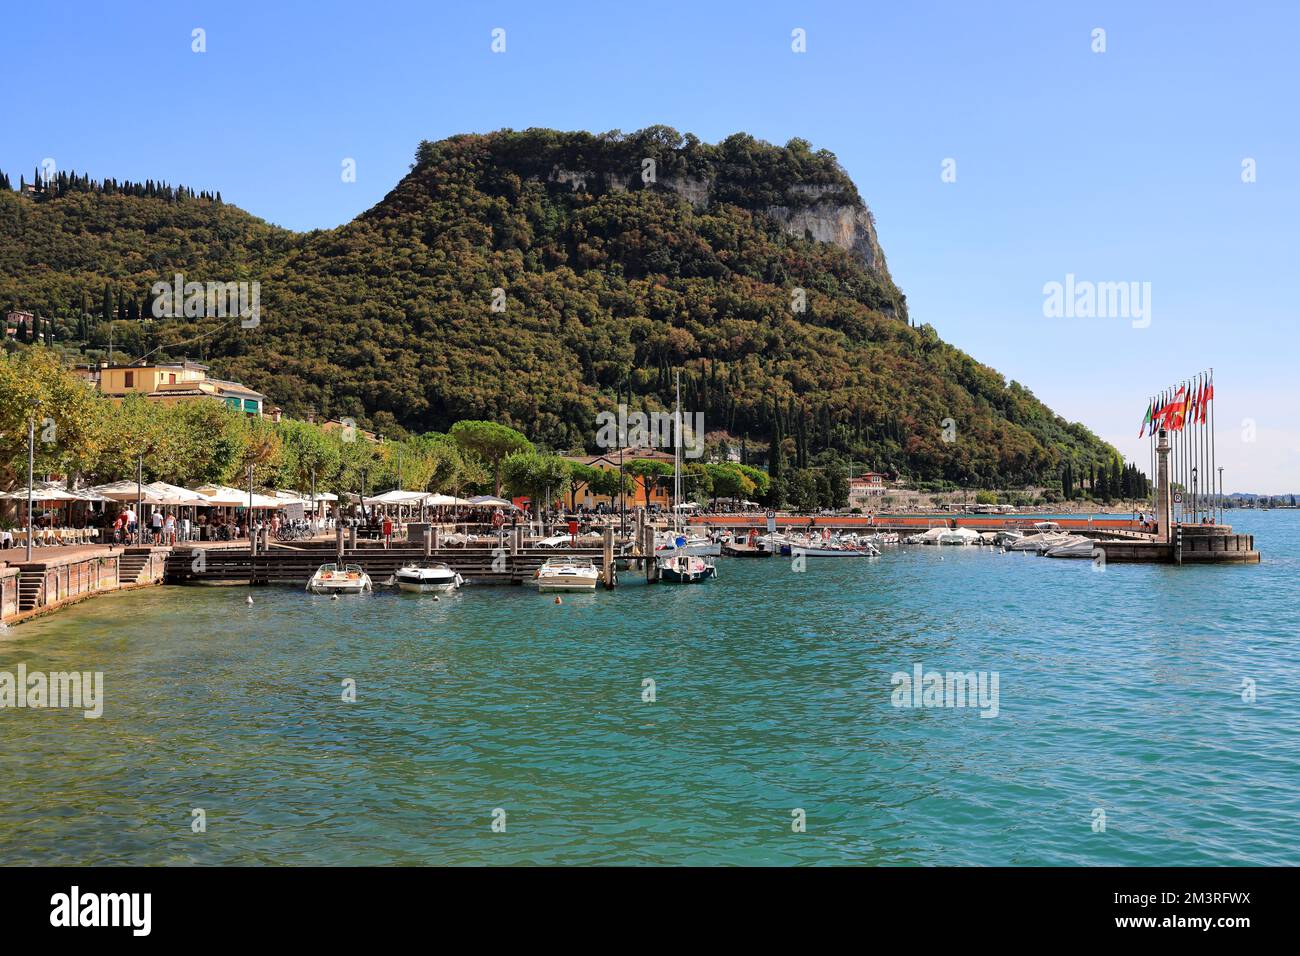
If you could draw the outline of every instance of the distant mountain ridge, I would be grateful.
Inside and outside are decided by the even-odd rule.
[[[906,300],[891,278],[870,211],[833,155],[797,139],[779,148],[740,133],[714,145],[660,126],[631,134],[509,130],[421,143],[411,170],[380,203],[341,227],[298,234],[281,230],[211,197],[172,199],[84,191],[32,197],[0,191],[0,299],[59,315],[71,338],[103,344],[105,313],[130,317],[148,309],[148,287],[179,272],[194,281],[259,280],[263,316],[256,330],[188,320],[116,323],[116,343],[136,353],[206,358],[224,375],[261,389],[291,414],[349,415],[380,429],[441,430],[460,418],[495,418],[558,450],[593,446],[596,412],[614,407],[619,390],[629,386],[636,405],[663,409],[671,400],[672,370],[683,369],[683,403],[705,415],[707,429],[727,432],[763,452],[774,433],[797,465],[827,450],[912,476],[990,486],[1054,481],[1067,460],[1079,475],[1117,455],[1081,424],[1066,423],[1019,385],[939,340],[933,328],[910,326]]]

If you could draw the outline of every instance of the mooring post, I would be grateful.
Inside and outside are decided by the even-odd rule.
[[[432,534],[432,546],[434,549],[441,550],[442,546],[442,529],[440,525],[434,525],[431,530]]]
[[[340,524],[335,527],[336,535],[336,556],[339,561],[342,561],[344,554],[344,527]]]
[[[511,556],[517,556],[521,550],[523,533],[523,528],[517,525],[513,530],[511,541]]]
[[[348,532],[348,550],[356,550],[357,536],[356,525],[349,525]]]
[[[605,587],[610,588],[615,587],[614,564],[614,545],[613,526],[608,524],[604,527],[602,545],[603,574]]]
[[[654,556],[654,527],[646,524],[642,529],[641,549],[645,566],[646,583],[653,583],[656,579],[657,569]]]
[[[423,533],[424,554],[426,558],[432,556],[433,538],[433,528],[426,526]]]

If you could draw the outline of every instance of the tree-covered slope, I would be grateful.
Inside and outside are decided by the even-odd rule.
[[[612,408],[625,379],[639,404],[659,409],[671,401],[671,369],[682,368],[685,407],[704,413],[707,430],[724,430],[760,448],[777,428],[794,456],[806,459],[828,447],[910,475],[984,484],[1029,482],[1056,476],[1064,455],[1081,467],[1115,454],[1082,426],[1063,421],[1024,389],[908,321],[905,299],[889,275],[870,214],[833,156],[798,140],[778,148],[739,134],[713,146],[660,126],[627,136],[535,130],[459,136],[420,145],[411,171],[377,206],[340,228],[295,236],[210,198],[163,198],[88,190],[33,197],[0,192],[0,299],[62,315],[68,336],[103,344],[104,284],[128,302],[147,302],[149,286],[182,270],[193,281],[260,280],[262,320],[255,330],[213,320],[116,323],[116,341],[133,350],[207,357],[221,373],[258,387],[289,412],[353,416],[384,428],[442,429],[460,418],[494,418],[558,449],[593,445],[598,411]],[[86,297],[98,322],[76,319]]]

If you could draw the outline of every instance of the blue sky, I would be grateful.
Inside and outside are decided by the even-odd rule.
[[[225,0],[219,3],[114,3],[112,11],[73,2],[42,18],[7,19],[7,30],[21,29],[21,56],[0,109],[0,165],[15,181],[46,158],[98,177],[159,178],[209,190],[272,222],[298,229],[335,227],[377,202],[408,169],[418,140],[499,128],[636,129],[661,122],[713,142],[739,130],[779,144],[797,135],[836,153],[874,213],[890,267],[916,318],[1145,463],[1146,448],[1134,438],[1150,392],[1211,365],[1217,372],[1219,455],[1229,490],[1300,493],[1300,427],[1295,423],[1300,212],[1299,5],[1291,3],[676,3],[259,3]],[[1136,329],[1128,318],[1045,318],[1043,286],[1069,274],[1093,282],[1151,282],[1150,327]],[[506,29],[506,53],[489,50],[494,27]],[[357,182],[341,182],[342,159],[356,159]],[[806,30],[807,53],[790,51],[794,28]],[[206,30],[207,53],[190,50],[194,28]],[[1242,183],[1242,161],[1255,160],[1256,182]],[[956,162],[956,182],[941,181],[942,163]],[[1105,29],[1105,53],[1093,53],[1095,28]]]

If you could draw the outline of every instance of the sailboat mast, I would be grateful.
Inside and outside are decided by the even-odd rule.
[[[678,515],[680,511],[681,495],[680,461],[681,441],[680,377],[680,370],[676,370],[675,375],[674,445],[674,479],[673,502],[673,524],[674,530],[680,530],[678,522]]]

